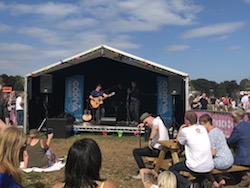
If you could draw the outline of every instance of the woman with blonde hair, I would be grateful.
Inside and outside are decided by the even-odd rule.
[[[142,178],[142,182],[144,186],[144,188],[177,188],[177,181],[176,177],[174,173],[170,171],[164,171],[159,174],[159,175],[153,170],[147,168],[143,168],[141,169],[140,170],[140,174]],[[158,177],[157,180],[157,185],[154,184],[150,181],[151,177]]]
[[[22,133],[22,131],[15,127],[8,127],[4,129],[0,129],[0,187],[2,187],[21,188],[21,170],[19,169],[20,163],[20,156],[21,150],[25,145],[26,140],[26,136]]]

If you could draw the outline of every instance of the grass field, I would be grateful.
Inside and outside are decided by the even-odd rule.
[[[59,158],[67,155],[68,150],[75,140],[87,137],[94,139],[98,144],[101,150],[103,160],[101,172],[101,177],[106,179],[113,180],[120,188],[124,188],[131,187],[138,188],[142,187],[141,181],[132,179],[131,176],[136,174],[137,166],[134,160],[132,152],[133,148],[139,147],[139,137],[130,135],[124,135],[120,138],[114,133],[105,137],[100,134],[87,133],[83,134],[79,134],[68,138],[57,139],[53,139],[52,142],[51,147]],[[49,188],[53,186],[56,182],[63,181],[64,173],[64,168],[59,171],[51,172],[39,172],[24,173],[22,185],[26,188]],[[141,137],[142,145],[147,145],[143,137]]]
[[[68,150],[73,143],[77,140],[86,137],[94,139],[98,144],[101,150],[103,162],[101,172],[101,177],[109,180],[113,180],[120,188],[142,188],[143,186],[140,180],[136,180],[131,177],[132,175],[136,175],[137,171],[137,165],[134,160],[132,152],[134,148],[138,148],[139,146],[140,137],[132,135],[123,135],[122,137],[118,137],[116,133],[110,134],[105,137],[99,133],[83,133],[85,134],[80,134],[68,138],[54,139],[52,141],[51,147],[59,158],[67,155]],[[26,188],[51,188],[56,182],[63,181],[64,173],[64,168],[59,171],[51,172],[45,172],[37,173],[39,172],[24,173],[23,178],[22,185]],[[144,137],[141,138],[142,147],[147,145],[144,139]],[[226,187],[238,187],[231,184],[231,186],[223,186]]]

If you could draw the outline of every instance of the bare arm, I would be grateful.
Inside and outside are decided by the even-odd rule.
[[[140,168],[140,173],[142,182],[144,186],[144,188],[149,188],[154,184],[150,181],[150,177],[154,174],[152,170],[146,168],[142,168],[141,170]]]
[[[42,148],[46,149],[50,148],[50,144],[53,137],[53,133],[51,133],[47,135],[48,137],[46,141],[45,140],[41,140],[41,142],[40,143]]]
[[[159,127],[158,126],[154,126],[152,129],[150,136],[150,138],[148,142],[148,146],[151,150],[152,148],[151,143],[152,145],[152,140],[157,134],[159,130]]]
[[[23,153],[24,167],[22,168],[26,169],[27,168],[28,158],[29,158],[28,154],[26,150],[25,149]]]
[[[212,148],[212,156],[215,156],[216,154],[216,149],[214,148]]]

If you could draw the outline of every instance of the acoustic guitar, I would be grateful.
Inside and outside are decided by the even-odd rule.
[[[102,97],[103,96],[96,97],[90,100],[90,104],[92,108],[96,109],[97,108],[102,104],[103,104],[103,100],[109,97],[113,97],[111,96],[115,95],[115,92],[113,92],[107,95],[108,96]]]
[[[82,116],[83,121],[87,122],[91,120],[92,119],[91,110],[89,110],[85,109],[84,112],[84,114]]]

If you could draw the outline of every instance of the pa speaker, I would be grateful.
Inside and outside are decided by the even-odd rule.
[[[40,92],[43,93],[52,93],[53,87],[53,78],[51,74],[44,74],[46,75],[42,75],[40,78]]]
[[[47,121],[46,127],[51,130],[53,131],[54,137],[55,138],[66,138],[73,135],[73,125],[68,123],[67,120],[67,118],[48,118]]]
[[[101,123],[102,125],[106,125],[115,126],[116,124],[116,117],[101,117]]]

